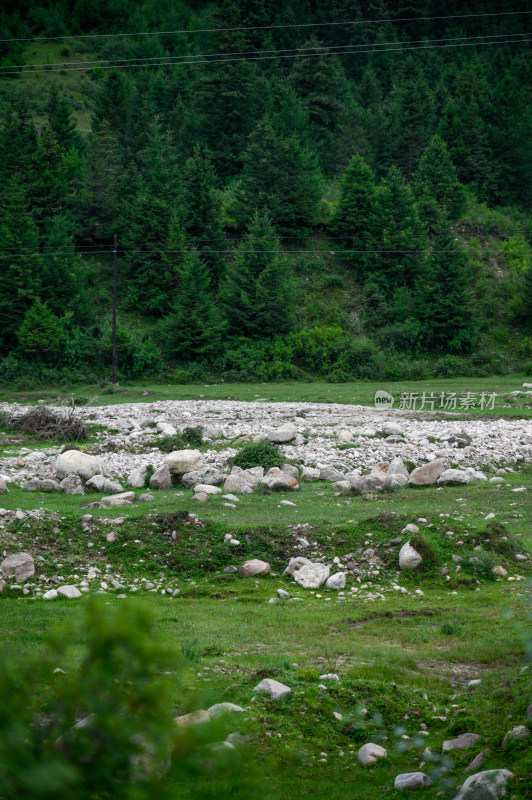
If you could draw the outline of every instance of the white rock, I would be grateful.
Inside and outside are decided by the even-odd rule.
[[[230,702],[222,702],[216,704],[212,706],[208,709],[208,713],[214,718],[222,716],[229,713],[243,713],[244,709],[237,705]]]
[[[97,457],[80,452],[76,450],[69,450],[57,456],[55,467],[55,476],[61,480],[69,475],[74,474],[78,475],[85,481],[102,472],[102,466],[100,461]]]
[[[399,553],[399,566],[401,570],[417,569],[422,562],[422,557],[411,545],[409,540],[402,547]]]
[[[203,492],[209,495],[217,495],[222,493],[221,488],[212,485],[204,484],[197,484],[194,488],[195,493]]]
[[[434,484],[443,472],[450,468],[450,462],[444,459],[436,459],[413,470],[409,477],[409,484],[416,486],[430,485]]]
[[[493,769],[483,771],[470,776],[466,780],[462,785],[454,800],[496,800],[506,795],[507,782],[514,777],[513,773],[505,769]]]
[[[177,474],[181,475],[194,470],[199,469],[202,465],[202,454],[197,450],[181,450],[179,451],[173,451],[165,457],[164,461],[168,466],[172,474]]]
[[[58,593],[56,589],[50,589],[43,594],[42,598],[45,600],[49,600],[56,599],[58,595]]]
[[[364,765],[373,765],[379,758],[383,758],[387,756],[387,750],[378,744],[371,743],[367,743],[360,748],[358,752],[358,760]]]
[[[289,695],[291,691],[291,688],[274,679],[264,678],[258,685],[254,687],[254,691],[259,691],[267,693],[272,700],[279,700]]]
[[[65,597],[69,599],[76,599],[82,596],[81,592],[80,592],[76,586],[72,585],[66,585],[58,587],[57,592],[60,595]]]
[[[449,486],[465,485],[470,482],[470,478],[466,471],[455,469],[447,469],[438,477],[437,483],[441,485],[451,485]]]
[[[408,789],[416,789],[431,785],[432,781],[427,775],[422,772],[413,772],[400,774],[395,778],[394,784],[394,788],[399,790]]]
[[[305,565],[298,569],[294,574],[294,578],[297,583],[304,588],[309,588],[314,589],[318,588],[325,583],[330,573],[330,567],[322,564],[316,564],[312,563],[309,565]]]
[[[267,440],[271,443],[275,443],[277,444],[289,442],[294,438],[297,433],[297,427],[288,421],[275,430],[268,432],[266,436]]]
[[[238,570],[240,577],[252,577],[258,575],[265,574],[270,571],[270,563],[258,559],[253,559],[245,562]]]
[[[135,498],[135,493],[132,491],[128,492],[123,492],[113,495],[107,496],[102,498],[101,502],[107,505],[119,505],[130,504]]]
[[[20,583],[32,577],[35,573],[34,561],[31,555],[24,552],[20,552],[9,556],[0,563],[0,570],[4,573],[6,577],[15,577],[16,582]]]
[[[144,488],[146,484],[148,472],[147,471],[147,464],[144,463],[135,469],[128,475],[127,482],[128,485],[134,488]]]
[[[444,741],[442,747],[442,753],[448,752],[466,747],[470,747],[476,744],[480,738],[478,734],[467,732],[453,739]]]
[[[344,572],[339,572],[332,575],[327,579],[326,584],[326,588],[334,590],[340,590],[345,588],[346,582],[346,576]]]

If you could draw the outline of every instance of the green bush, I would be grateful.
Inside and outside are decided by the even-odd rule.
[[[203,440],[203,428],[200,426],[193,427],[187,427],[183,429],[182,436],[185,442],[189,445],[193,447],[197,447],[201,445]]]
[[[51,312],[43,302],[37,300],[26,313],[17,333],[20,349],[23,354],[44,361],[52,361],[62,345],[65,335],[62,321]]]
[[[266,470],[272,467],[276,467],[281,468],[285,460],[279,452],[277,447],[264,440],[259,442],[246,444],[233,459],[233,465],[238,466],[244,469],[261,466]]]
[[[425,570],[430,569],[436,566],[440,563],[440,556],[437,549],[428,537],[422,533],[415,533],[410,536],[410,545],[421,555],[423,560],[420,569]]]

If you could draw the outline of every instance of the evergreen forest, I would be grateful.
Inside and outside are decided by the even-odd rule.
[[[0,383],[110,380],[115,235],[116,239],[118,315],[117,352],[119,381],[152,379],[177,382],[217,379],[251,381],[326,379],[331,382],[487,375],[532,370],[532,127],[530,35],[532,16],[524,0],[277,0],[63,0],[0,2]]]

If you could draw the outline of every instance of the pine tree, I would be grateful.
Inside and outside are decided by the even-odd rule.
[[[337,125],[348,95],[348,86],[341,61],[328,50],[323,48],[318,38],[313,36],[304,43],[303,47],[307,52],[295,59],[289,79],[308,114],[311,135],[317,146],[321,162],[325,165],[329,164],[331,154],[330,149],[332,134]]]
[[[191,251],[185,258],[178,290],[170,312],[161,324],[163,346],[170,356],[182,361],[207,360],[211,359],[219,349],[223,326],[213,298],[210,282],[209,270],[196,251]]]
[[[434,98],[424,74],[416,61],[411,56],[405,61],[401,75],[393,88],[390,100],[390,123],[393,143],[392,152],[394,161],[399,164],[407,179],[411,181],[425,146],[434,131]]]
[[[317,202],[319,195],[319,182],[316,162],[314,154],[304,149],[294,136],[282,137],[277,134],[269,118],[265,117],[257,126],[250,138],[244,158],[245,163],[239,192],[240,212],[240,220],[249,219],[251,210],[269,211],[274,225],[281,235],[296,237],[303,237],[308,233],[315,218]]]
[[[235,254],[234,261],[229,267],[221,292],[223,310],[230,330],[234,335],[248,337],[268,336],[288,331],[292,327],[295,303],[291,276],[288,265],[284,263],[279,254],[279,244],[269,215],[265,212],[256,212]]]
[[[5,352],[16,344],[16,332],[28,308],[32,305],[40,290],[40,270],[39,241],[37,230],[29,209],[27,198],[20,178],[15,174],[5,186],[3,201],[0,205],[0,240],[6,252],[0,253],[0,351]]]
[[[66,200],[67,191],[66,178],[63,168],[63,153],[55,134],[49,127],[45,127],[41,134],[38,147],[34,157],[34,170],[35,178],[32,193],[32,204],[36,221],[42,227],[56,214],[60,213]]]
[[[181,206],[183,213],[183,229],[210,270],[212,285],[217,287],[225,270],[225,256],[226,242],[222,225],[221,206],[220,196],[216,189],[216,173],[208,151],[198,146],[194,148],[192,156],[186,161],[182,177],[182,187]]]
[[[129,148],[132,144],[131,118],[134,106],[133,101],[134,90],[131,84],[131,79],[122,72],[112,70],[107,74],[105,82],[96,98],[94,113],[93,132],[98,132],[101,127],[105,129],[108,127],[123,148]]]
[[[414,177],[413,185],[424,217],[434,225],[440,226],[445,219],[453,220],[459,217],[465,201],[464,189],[457,179],[455,168],[451,160],[445,143],[441,137],[436,134],[432,138],[424,152],[417,171]]]
[[[420,320],[424,346],[427,350],[439,353],[466,353],[472,348],[476,335],[469,291],[469,278],[465,256],[451,236],[442,234],[437,240],[425,272],[420,278],[417,288],[417,315]]]
[[[341,182],[341,193],[337,209],[333,219],[332,228],[344,250],[359,251],[350,253],[347,257],[347,261],[356,267],[359,272],[364,274],[367,256],[363,251],[370,249],[369,245],[371,238],[370,223],[375,197],[375,178],[373,172],[360,155],[354,155],[350,161]]]
[[[76,124],[72,120],[70,107],[64,96],[60,96],[56,84],[53,82],[50,91],[49,99],[46,110],[50,128],[54,134],[59,145],[63,151],[68,151],[73,147],[82,152],[84,148],[84,143],[76,128]]]
[[[62,345],[65,335],[63,325],[60,319],[51,312],[42,301],[38,298],[26,313],[17,333],[19,345],[24,354],[42,361],[51,361]]]
[[[82,191],[79,203],[82,220],[82,229],[84,238],[109,241],[115,231],[120,209],[120,200],[119,185],[122,169],[120,148],[108,122],[103,121],[90,136],[87,155],[85,184]]]
[[[55,215],[50,222],[49,229],[43,249],[40,297],[50,311],[58,317],[68,316],[74,325],[84,325],[89,323],[93,316],[93,291],[89,288],[87,267],[81,256],[75,253],[76,247],[74,237],[75,228],[68,215]]]
[[[394,166],[388,172],[376,191],[372,213],[369,218],[370,239],[368,245],[368,249],[382,252],[368,253],[366,272],[392,301],[400,285],[413,287],[422,270],[425,258],[426,236],[418,215],[412,190],[406,183],[398,168]]]

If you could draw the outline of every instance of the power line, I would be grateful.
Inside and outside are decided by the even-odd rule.
[[[341,52],[306,53],[305,58],[317,57],[336,56],[358,54],[369,54],[393,52],[404,52],[412,50],[441,49],[464,47],[529,43],[532,39],[507,39],[498,41],[482,42],[469,42],[460,44],[422,45],[415,47],[396,47],[370,50],[348,49]],[[175,60],[184,58],[181,56],[167,57],[163,60],[152,63],[142,63],[144,59],[138,59],[136,64],[112,65],[97,68],[102,70],[109,69],[145,68],[155,66],[192,66],[198,64],[212,64],[245,62],[249,64],[257,61],[290,58],[298,58],[300,54],[287,55],[260,56],[252,59],[240,58],[226,58],[214,60],[199,60],[187,62]],[[25,70],[21,67],[15,70],[0,72],[0,75],[16,75],[58,72],[87,71],[85,67],[45,69],[33,69]],[[530,33],[526,33],[519,36],[528,36]]]
[[[261,26],[190,29],[184,29],[169,31],[159,31],[125,32],[109,34],[102,34],[98,33],[44,37],[27,37],[0,39],[0,42],[20,42],[66,40],[94,38],[106,38],[173,35],[191,35],[201,33],[241,32],[245,31],[314,28],[346,26],[358,26],[404,22],[414,22],[439,20],[481,18],[526,15],[531,14],[532,11],[510,11],[508,12],[496,12],[455,15],[393,18],[316,23],[303,23],[281,24]]]
[[[477,39],[492,39],[511,38],[528,36],[531,32],[512,34],[499,34],[487,35],[481,34],[473,36],[449,37],[437,39],[422,39],[418,40],[377,42],[353,45],[319,45],[308,47],[274,49],[270,50],[254,50],[214,53],[185,54],[177,56],[163,56],[105,59],[53,62],[42,64],[24,64],[19,67],[24,72],[32,68],[45,67],[47,72],[52,67],[58,67],[62,70],[78,65],[80,66],[110,64],[114,66],[121,66],[128,62],[134,61],[139,63],[160,61],[164,59],[196,59],[205,58],[213,61],[224,56],[253,56],[248,60],[255,60],[263,54],[296,53],[314,53],[318,51],[339,51],[348,48],[382,48],[392,45],[401,45],[401,49],[407,45],[445,42],[470,41]],[[0,67],[0,71],[11,68],[12,64],[8,67]]]

